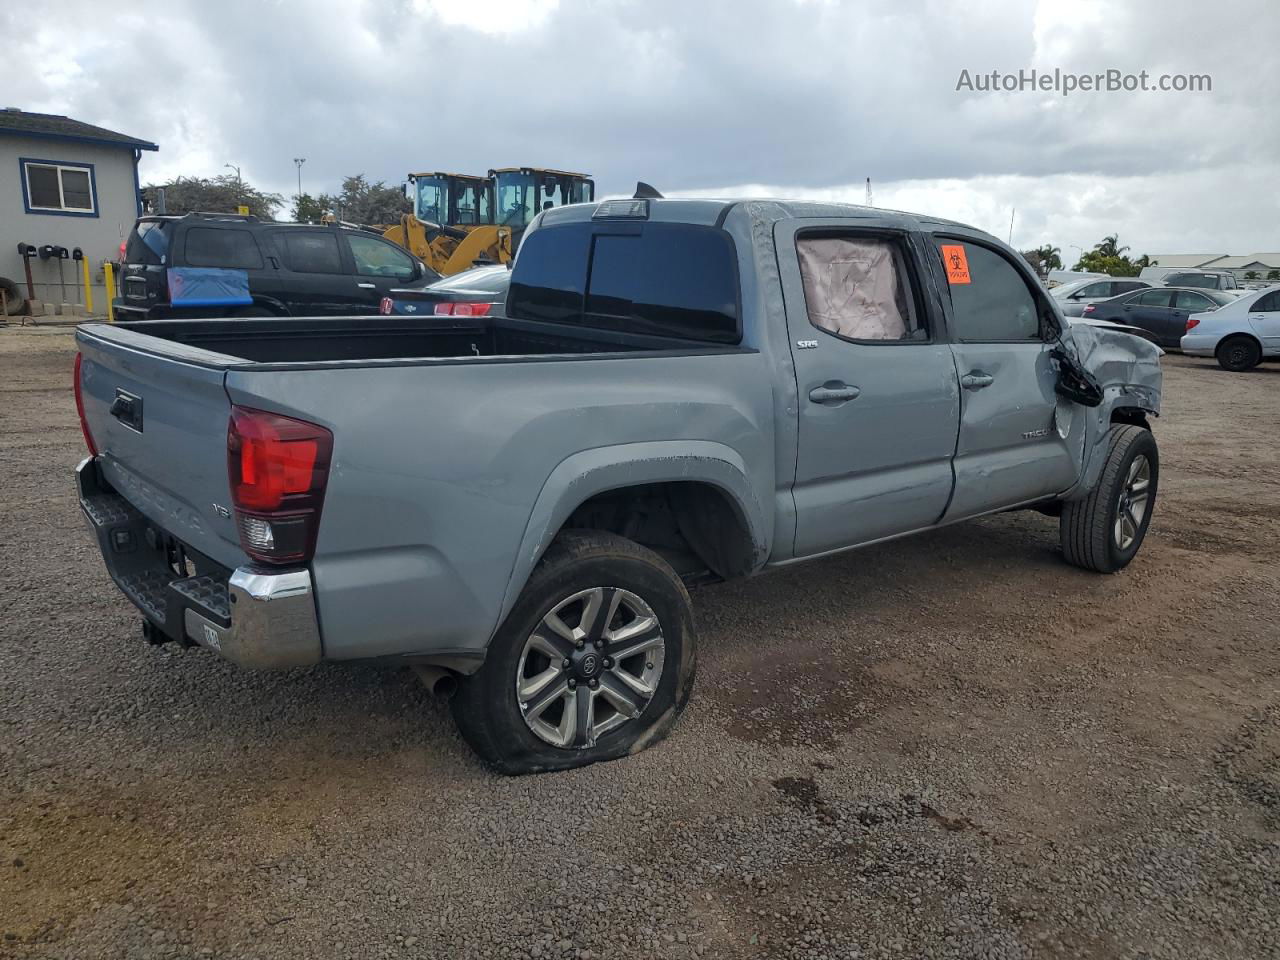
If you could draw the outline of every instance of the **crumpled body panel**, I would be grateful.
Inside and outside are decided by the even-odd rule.
[[[1162,384],[1162,373],[1159,361],[1162,352],[1157,346],[1142,338],[1122,331],[1084,324],[1071,324],[1064,337],[1071,345],[1077,359],[1085,369],[1095,377],[1104,391],[1106,409],[1118,406],[1135,406],[1159,414]]]

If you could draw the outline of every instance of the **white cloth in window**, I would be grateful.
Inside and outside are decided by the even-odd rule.
[[[885,241],[870,239],[816,238],[799,240],[797,246],[809,318],[817,327],[851,339],[888,340],[904,339],[907,332],[907,323],[901,312],[897,273],[892,247]]]

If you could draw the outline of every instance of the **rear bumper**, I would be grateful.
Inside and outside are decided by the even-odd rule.
[[[1185,354],[1196,356],[1212,357],[1221,338],[1219,335],[1207,335],[1185,334],[1180,341],[1181,350]]]
[[[86,522],[95,536],[111,578],[157,632],[167,639],[209,647],[233,662],[249,668],[274,669],[314,664],[323,657],[311,577],[308,569],[276,570],[245,566],[228,572],[200,558],[193,558],[198,572],[193,577],[175,573],[169,559],[173,539],[104,483],[94,458],[87,458],[75,469],[79,499]]]

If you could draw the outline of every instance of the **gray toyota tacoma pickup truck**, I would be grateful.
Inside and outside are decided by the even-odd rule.
[[[181,320],[80,326],[74,390],[90,455],[76,470],[81,505],[115,583],[140,610],[147,639],[201,645],[247,667],[276,668],[352,659],[406,663],[452,694],[452,708],[463,736],[489,762],[510,773],[566,768],[634,753],[667,734],[690,694],[696,662],[689,585],[739,577],[1016,507],[1057,517],[1065,561],[1100,573],[1121,570],[1138,552],[1151,519],[1160,471],[1149,421],[1160,410],[1160,350],[1142,339],[1098,326],[1069,326],[1018,254],[991,236],[956,223],[868,208],[796,202],[632,199],[546,210],[528,230],[514,267],[504,317]]]

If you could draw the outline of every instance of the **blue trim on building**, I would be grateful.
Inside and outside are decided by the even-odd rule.
[[[99,218],[100,214],[94,164],[90,163],[19,157],[19,172],[23,196],[24,212],[29,215],[45,215],[90,218]],[[36,164],[71,167],[87,169],[89,174],[91,198],[94,207],[91,212],[41,209],[31,207],[28,192],[27,172],[26,168],[27,164]]]
[[[153,143],[139,141],[135,142],[125,142],[102,138],[24,130],[0,128],[0,135],[8,135],[33,138],[88,143],[111,147],[126,148],[136,150],[145,150],[158,151],[158,146]]]
[[[137,216],[143,216],[143,198],[139,175],[139,164],[142,150],[136,149],[133,152],[133,178],[135,193]]]

